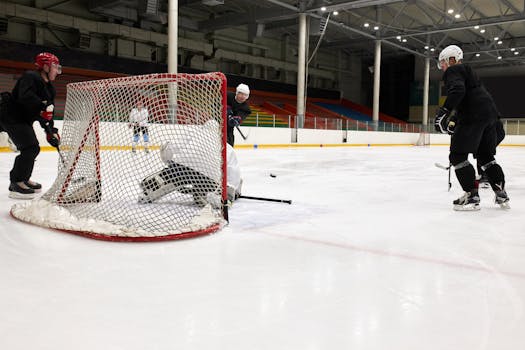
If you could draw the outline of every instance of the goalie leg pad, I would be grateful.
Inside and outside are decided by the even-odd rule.
[[[151,203],[172,192],[176,190],[177,187],[175,183],[166,180],[166,178],[162,176],[165,170],[162,171],[149,176],[142,180],[140,186],[143,192],[143,195],[139,197],[139,203]]]

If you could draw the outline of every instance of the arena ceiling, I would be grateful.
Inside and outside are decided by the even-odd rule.
[[[450,44],[460,45],[464,49],[465,59],[476,65],[488,66],[507,65],[520,65],[525,63],[525,0],[322,0],[179,0],[179,17],[199,31],[207,32],[228,27],[247,26],[252,28],[253,35],[278,37],[286,34],[296,38],[298,30],[298,13],[305,12],[310,18],[310,46],[319,40],[324,30],[319,47],[326,49],[337,48],[366,57],[374,55],[374,39],[381,39],[383,43],[383,55],[394,55],[406,52],[421,56],[429,55],[436,57],[440,49]]]
[[[374,39],[382,39],[382,56],[399,55],[408,52],[421,57],[437,57],[439,50],[450,44],[460,45],[465,53],[465,59],[478,66],[506,66],[525,64],[525,0],[178,0],[179,29],[207,33],[222,29],[239,27],[247,30],[252,42],[257,36],[277,38],[289,37],[293,43],[298,37],[298,13],[306,13],[309,19],[309,43],[310,49],[319,43],[321,50],[340,49],[352,55],[370,58],[374,57]],[[168,0],[70,0],[40,0],[41,7],[64,13],[68,13],[68,6],[74,2],[84,4],[97,20],[115,22],[160,32],[166,32],[168,5]],[[34,3],[28,0],[18,1]]]

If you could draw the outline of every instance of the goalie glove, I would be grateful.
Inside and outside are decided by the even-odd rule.
[[[445,134],[447,133],[448,124],[450,112],[447,108],[440,107],[436,113],[434,122],[435,130],[440,133]]]

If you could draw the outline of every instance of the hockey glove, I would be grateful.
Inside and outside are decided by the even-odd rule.
[[[453,135],[455,131],[457,118],[454,116],[450,116],[452,117],[448,118],[447,127],[447,132],[449,135]]]
[[[49,144],[57,149],[60,144],[60,136],[57,128],[51,128],[50,130],[46,130],[46,138]]]
[[[450,115],[450,111],[446,108],[440,107],[436,113],[434,122],[435,130],[440,133],[445,134],[447,133],[448,121],[448,116]]]
[[[41,111],[40,115],[42,119],[47,120],[49,120],[48,121],[53,119],[54,111],[54,105],[50,104],[52,105],[47,106],[45,111]]]
[[[234,127],[239,126],[242,120],[243,119],[239,116],[228,116],[228,126],[230,127]]]

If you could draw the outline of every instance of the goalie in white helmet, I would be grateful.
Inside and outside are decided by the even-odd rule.
[[[434,123],[437,132],[452,134],[449,158],[450,162],[455,169],[456,176],[465,194],[453,202],[454,210],[479,210],[480,199],[476,182],[474,168],[468,159],[469,153],[475,155],[482,168],[486,173],[490,184],[495,193],[495,202],[502,207],[508,208],[509,198],[505,190],[505,177],[501,166],[497,164],[495,158],[497,144],[502,140],[501,133],[497,131],[500,126],[498,110],[492,98],[470,66],[463,63],[463,52],[457,45],[451,45],[442,50],[439,56],[439,67],[443,72],[443,79],[447,93],[447,97],[442,107],[437,111]],[[456,117],[451,117],[452,111],[456,111]]]
[[[220,139],[213,135],[219,135],[218,131],[219,125],[216,121],[211,120],[202,125],[191,126],[191,133],[186,137],[181,136],[176,139],[163,143],[160,149],[160,157],[167,166],[162,170],[148,176],[141,181],[140,186],[143,194],[139,197],[139,203],[151,203],[160,199],[168,194],[175,192],[192,195],[195,203],[201,207],[209,203],[212,207],[217,208],[221,206],[220,188],[221,176],[220,165],[209,166],[213,159],[220,159],[221,147]],[[231,146],[227,145],[228,200],[233,202],[241,193],[242,179],[234,150]],[[199,143],[198,139],[208,138],[207,142]],[[209,146],[203,148],[203,143]]]

